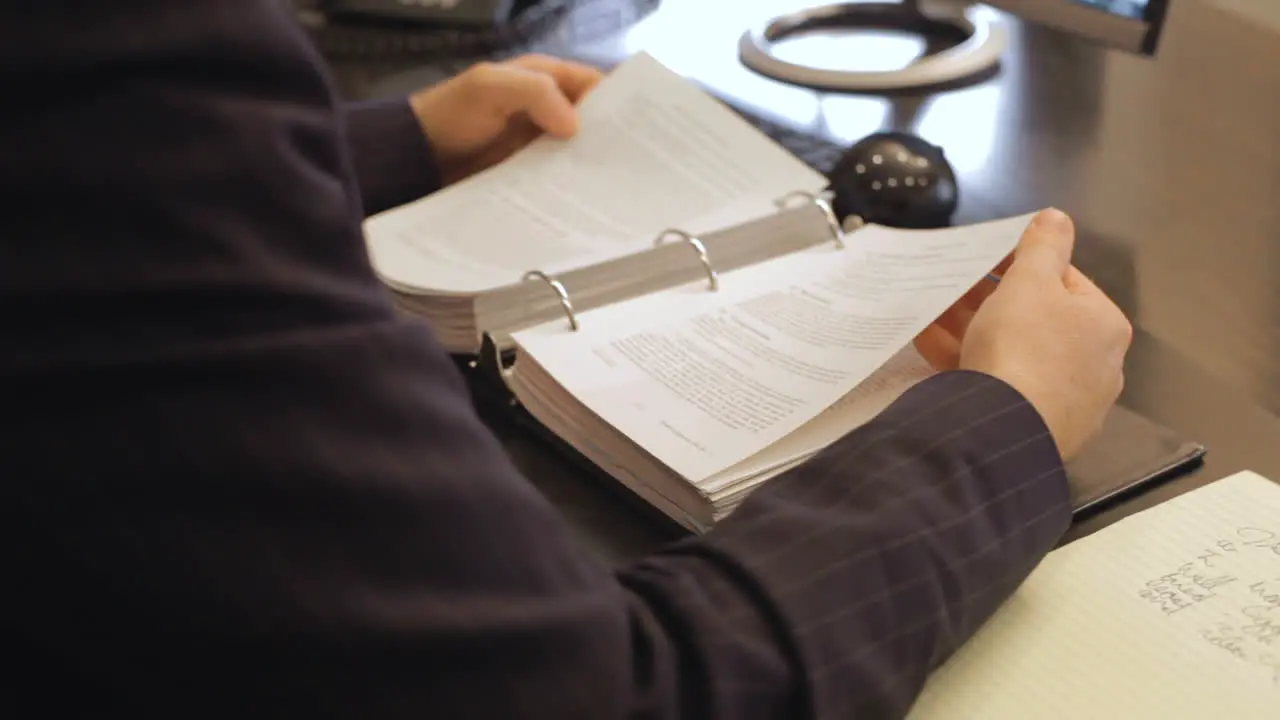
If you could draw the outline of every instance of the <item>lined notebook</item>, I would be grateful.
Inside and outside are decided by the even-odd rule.
[[[992,620],[933,676],[909,717],[913,720],[1052,720],[1115,719],[1132,720],[1275,720],[1280,717],[1280,485],[1247,471],[1224,479],[1127,519],[1052,553]]]

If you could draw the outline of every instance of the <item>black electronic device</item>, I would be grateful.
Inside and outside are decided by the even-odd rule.
[[[834,208],[840,217],[859,216],[867,222],[894,227],[923,229],[949,226],[958,204],[957,176],[941,149],[914,135],[898,132],[881,132],[866,137],[849,148],[827,174],[834,192]]]
[[[451,65],[508,57],[523,52],[552,52],[558,47],[590,43],[625,29],[655,10],[661,0],[281,0],[292,3],[304,25],[309,29],[319,49],[329,60],[376,60],[406,67],[421,63]]]
[[[391,21],[454,27],[491,28],[506,24],[515,15],[533,5],[540,0],[313,0],[309,4],[333,18]]]
[[[601,0],[286,0],[291,3],[325,55],[331,58],[355,56],[362,57],[409,58],[425,62],[481,57],[515,50],[537,41],[578,6],[593,4]]]

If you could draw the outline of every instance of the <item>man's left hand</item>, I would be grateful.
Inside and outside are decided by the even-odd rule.
[[[503,161],[544,133],[561,138],[571,137],[577,130],[578,121],[575,104],[598,84],[603,74],[590,66],[540,55],[526,55],[505,62],[476,64],[455,77],[410,96],[410,103],[433,148],[444,185],[456,182]]]

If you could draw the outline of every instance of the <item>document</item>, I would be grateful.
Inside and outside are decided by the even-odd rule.
[[[1280,716],[1280,485],[1246,471],[1172,500],[1051,553],[1005,607],[930,680],[909,717],[913,720],[976,718],[991,720],[1122,718],[1129,720],[1274,720]]]
[[[581,403],[683,477],[697,484],[781,440],[841,399],[886,362],[1014,249],[1031,216],[942,231],[916,232],[869,226],[846,249],[793,255],[724,275],[719,292],[710,292],[700,283],[583,314],[579,332],[566,332],[562,321],[514,334],[520,350],[556,378]]]
[[[500,165],[413,203],[377,215],[365,222],[365,233],[375,267],[389,285],[408,291],[419,288],[471,294],[516,282],[527,269],[558,272],[648,248],[660,232],[671,226],[700,233],[773,211],[773,200],[796,190],[819,192],[826,184],[825,178],[764,136],[723,105],[646,54],[638,54],[615,69],[579,105],[580,132],[568,141],[544,136]],[[755,208],[745,216],[725,217],[725,209]]]

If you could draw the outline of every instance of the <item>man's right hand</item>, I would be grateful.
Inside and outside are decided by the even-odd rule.
[[[1047,210],[1039,215],[1025,233],[999,285],[986,297],[968,322],[960,339],[958,366],[1000,378],[1020,392],[1041,414],[1065,460],[1073,457],[1099,428],[1123,387],[1123,363],[1132,339],[1132,327],[1120,309],[1094,284],[1071,264],[1075,235],[1072,221],[1058,210]]]

